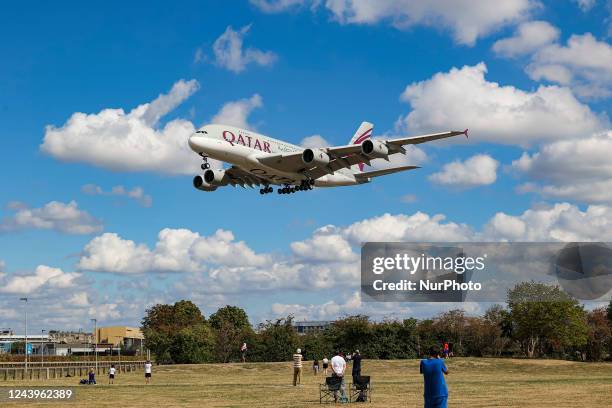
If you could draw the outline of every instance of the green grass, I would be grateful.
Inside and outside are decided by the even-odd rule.
[[[97,386],[79,386],[77,377],[48,380],[44,385],[53,386],[75,386],[76,398],[71,406],[88,407],[144,407],[151,408],[186,407],[256,407],[265,406],[296,407],[319,406],[318,384],[323,381],[322,375],[314,376],[306,363],[301,387],[293,387],[291,363],[249,363],[233,364],[154,366],[152,385],[145,385],[143,372],[117,375],[114,385],[108,386],[106,377],[100,377]],[[449,389],[449,407],[600,407],[612,405],[612,363],[584,363],[550,360],[532,360],[456,358],[447,362],[450,372],[447,381]],[[372,376],[373,390],[372,407],[422,407],[422,379],[418,371],[418,360],[372,361],[364,360],[362,374]],[[42,386],[40,381],[0,381],[0,387],[29,385]],[[7,405],[53,407],[70,406],[66,403],[45,402],[37,404],[18,402]]]

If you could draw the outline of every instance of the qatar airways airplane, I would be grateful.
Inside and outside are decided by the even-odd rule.
[[[273,191],[271,185],[280,185],[276,192],[283,194],[311,190],[313,186],[322,187],[348,186],[368,183],[375,177],[418,168],[418,166],[403,166],[363,172],[364,166],[374,159],[384,159],[389,161],[389,156],[396,154],[405,154],[404,145],[417,144],[460,135],[468,136],[468,131],[451,131],[412,137],[383,140],[371,139],[373,125],[368,122],[363,122],[347,145],[331,147],[305,148],[247,130],[225,125],[213,124],[204,126],[189,138],[189,147],[203,158],[202,168],[204,174],[195,176],[193,183],[195,188],[204,191],[213,191],[222,186],[260,186],[260,194],[267,194]],[[212,169],[207,161],[208,157],[232,164],[229,169]]]

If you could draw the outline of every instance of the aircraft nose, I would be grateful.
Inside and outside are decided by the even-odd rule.
[[[192,150],[198,153],[202,151],[201,147],[203,144],[202,142],[204,138],[201,136],[195,135],[191,135],[188,141],[189,146]]]

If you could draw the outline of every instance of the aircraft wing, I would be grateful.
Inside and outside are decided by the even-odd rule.
[[[230,179],[229,183],[233,186],[239,185],[244,188],[246,184],[246,186],[250,187],[270,184],[274,184],[266,179],[243,170],[235,166],[233,166],[226,170],[224,174],[227,174]]]
[[[404,166],[400,167],[396,167],[377,170],[368,172],[364,172],[355,174],[356,179],[361,180],[377,177],[398,172],[416,169],[421,168],[418,166]]]
[[[380,140],[388,145],[390,153],[402,152],[402,145],[410,145],[419,144],[440,139],[447,138],[459,135],[467,135],[468,130],[467,129],[463,131],[452,131],[430,134],[412,137],[400,138],[384,140]],[[328,148],[324,149],[332,156],[345,156],[351,154],[359,154],[361,151],[361,145],[357,144],[358,145],[348,145]]]
[[[262,157],[257,159],[263,164],[272,167],[280,171],[287,172],[303,173],[315,179],[327,174],[332,174],[336,171],[345,168],[349,168],[354,165],[361,163],[370,164],[370,158],[362,153],[360,144],[348,145],[322,148],[331,158],[330,162],[325,166],[319,166],[309,167],[302,162],[302,151],[288,153]],[[435,140],[452,137],[460,135],[468,136],[467,129],[463,131],[451,131],[411,137],[382,140],[387,145],[390,155],[396,153],[405,153],[404,145],[419,144]]]

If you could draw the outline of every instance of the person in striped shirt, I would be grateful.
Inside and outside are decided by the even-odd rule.
[[[295,354],[293,354],[293,364],[294,372],[293,381],[293,385],[296,386],[300,383],[301,379],[302,367],[302,358],[301,349],[298,348]]]

